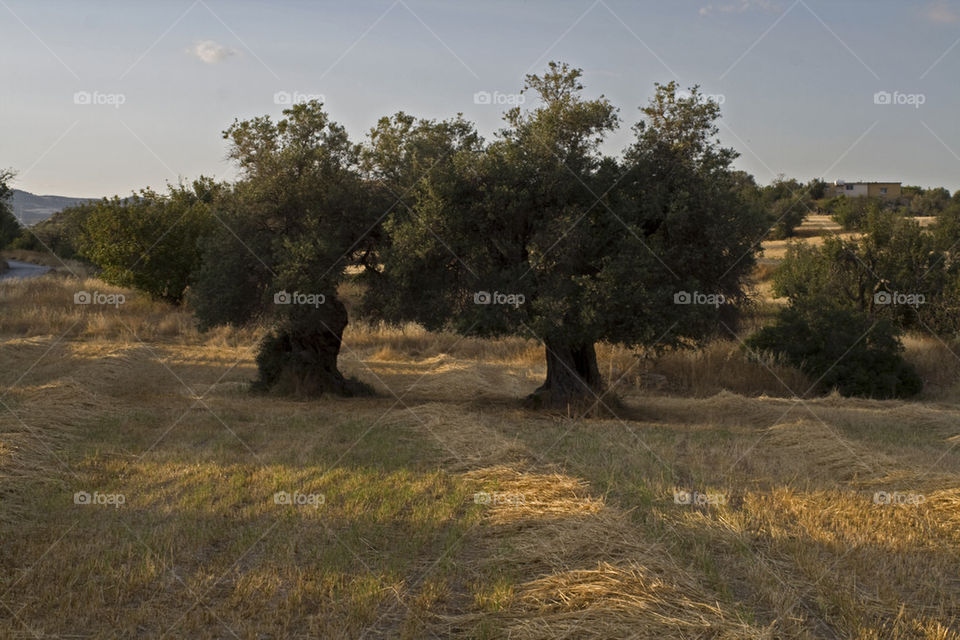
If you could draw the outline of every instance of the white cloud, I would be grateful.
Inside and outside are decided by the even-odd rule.
[[[777,11],[781,8],[779,3],[774,0],[736,0],[738,1],[713,4],[712,3],[702,6],[699,11],[699,16],[706,16],[713,12],[724,13],[741,13],[753,9],[758,9],[766,11]]]
[[[187,49],[187,53],[196,57],[205,63],[210,64],[216,64],[223,61],[232,56],[238,55],[239,52],[211,40],[198,41],[193,47]]]
[[[952,23],[957,22],[960,17],[948,3],[944,1],[930,3],[926,8],[925,13],[927,18],[932,21],[938,23]]]

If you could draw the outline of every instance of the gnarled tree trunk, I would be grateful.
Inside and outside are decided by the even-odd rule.
[[[261,390],[269,390],[280,394],[304,397],[314,397],[329,393],[346,396],[365,395],[372,393],[368,386],[358,381],[345,378],[339,371],[337,364],[343,332],[347,324],[347,311],[339,300],[329,298],[319,309],[294,310],[290,318],[264,340],[257,356],[259,378],[255,386]]]
[[[547,368],[547,374],[545,382],[529,396],[528,400],[533,408],[544,408],[570,410],[578,412],[595,412],[603,406],[598,403],[598,397],[603,395],[603,383],[599,372],[594,344],[589,342],[575,344],[547,340],[545,344]]]

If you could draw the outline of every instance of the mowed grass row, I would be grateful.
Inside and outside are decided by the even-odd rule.
[[[85,323],[96,312],[107,329],[60,333],[3,330],[0,421],[0,637],[364,637],[953,638],[960,613],[956,431],[960,410],[948,403],[893,402],[708,392],[706,367],[725,367],[731,380],[751,378],[732,348],[694,356],[676,370],[704,383],[697,393],[638,377],[620,388],[625,404],[620,419],[588,420],[526,412],[516,400],[537,385],[542,373],[537,346],[523,341],[487,342],[367,327],[349,335],[341,366],[379,389],[379,398],[303,402],[249,395],[245,383],[254,376],[249,337],[238,333],[138,335],[162,309],[143,302],[142,309],[112,319],[108,312],[63,308],[61,321]],[[71,285],[56,279],[0,289],[7,302],[46,286],[58,301]],[[633,376],[621,350],[603,348],[604,371]],[[877,491],[924,496],[922,504],[882,505],[872,499]],[[724,497],[719,504],[676,504],[674,491]],[[76,492],[95,494],[121,504],[75,504]]]

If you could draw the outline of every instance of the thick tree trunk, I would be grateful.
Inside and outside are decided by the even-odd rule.
[[[301,313],[265,339],[261,345],[257,360],[260,376],[255,387],[280,394],[304,397],[314,397],[329,393],[346,396],[365,395],[372,393],[370,388],[358,381],[345,378],[338,369],[338,357],[347,320],[346,310],[337,299],[327,300],[322,308]]]
[[[545,341],[546,350],[547,374],[545,382],[529,396],[528,400],[534,408],[560,409],[580,413],[588,412],[593,413],[602,408],[597,398],[603,394],[603,383],[599,372],[594,344],[590,343],[572,344],[563,342]]]

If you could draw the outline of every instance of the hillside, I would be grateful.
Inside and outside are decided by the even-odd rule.
[[[46,219],[65,208],[90,201],[90,199],[51,195],[37,195],[14,188],[11,202],[15,216],[25,225],[30,226]]]

